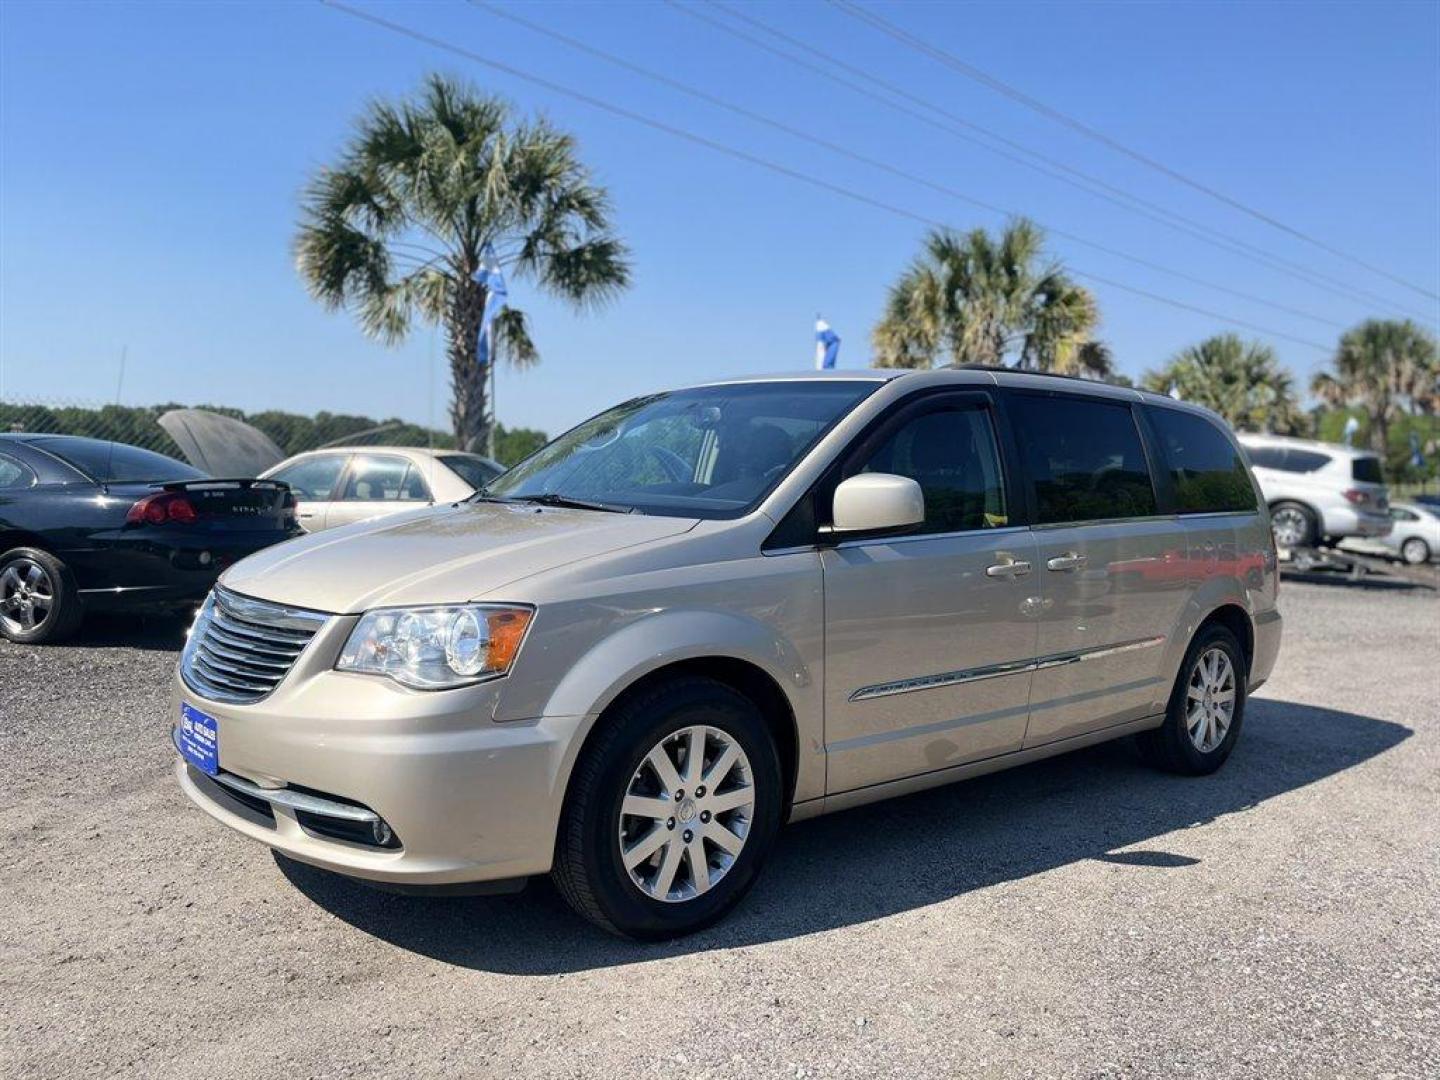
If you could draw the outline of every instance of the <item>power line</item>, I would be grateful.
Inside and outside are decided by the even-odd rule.
[[[981,70],[850,0],[828,0],[837,9],[963,75],[1091,139],[1207,196],[1306,243],[1429,298],[1440,300],[1440,295],[1342,250],[1181,172],[1127,145],[1071,115],[1056,108]]]
[[[710,0],[708,5],[802,51],[799,56],[676,0],[664,0],[670,7],[748,44],[887,107],[950,134],[998,156],[1058,180],[1127,211],[1139,215],[1226,251],[1367,307],[1374,304],[1433,322],[1437,321],[1432,313],[1421,315],[1385,297],[1316,271],[1238,238],[1230,236],[1008,138],[849,63],[811,43],[804,42],[742,10],[738,10],[716,0]],[[948,119],[949,123],[875,93],[876,87]],[[975,137],[975,131],[1036,160],[1027,160]],[[835,68],[852,73],[855,79],[836,74]],[[824,61],[825,66],[809,59],[810,55]]]
[[[323,5],[396,34],[447,52],[614,115],[845,198],[930,227],[947,228],[947,223],[823,179],[659,120],[486,56],[423,32],[349,5],[339,0],[317,0]],[[1076,268],[1075,273],[1086,276],[1165,304],[1306,346],[1328,354],[1329,346],[1267,327],[1088,274]]]
[[[820,137],[603,50],[584,41],[540,24],[484,0],[468,0],[472,5],[495,16],[515,23],[543,36],[664,86],[821,148],[990,212],[1009,217],[1021,216],[1019,212],[1001,207]],[[1087,247],[1237,298],[1337,329],[1345,329],[1345,323],[1204,279],[1064,230],[1046,226],[1051,233]]]

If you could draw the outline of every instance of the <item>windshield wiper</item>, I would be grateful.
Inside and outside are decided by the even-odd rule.
[[[614,513],[636,513],[635,508],[569,497],[552,492],[533,495],[521,495],[509,497],[503,501],[525,502],[546,506],[581,509]],[[498,498],[492,495],[487,498]]]

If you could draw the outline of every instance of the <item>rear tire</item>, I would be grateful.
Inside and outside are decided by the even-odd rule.
[[[1233,633],[1222,625],[1212,624],[1203,627],[1193,640],[1180,667],[1162,726],[1136,736],[1143,757],[1156,768],[1184,775],[1204,775],[1214,772],[1226,761],[1238,739],[1244,718],[1247,671],[1243,653]]]
[[[47,552],[36,548],[19,547],[0,554],[0,635],[17,644],[55,644],[72,635],[80,624],[84,612],[72,575],[63,562]]]
[[[697,931],[727,914],[752,886],[779,830],[783,801],[781,772],[774,740],[757,705],[725,684],[704,677],[683,677],[646,690],[607,713],[577,763],[561,819],[552,876],[561,894],[579,914],[611,933],[646,940],[661,940]]]
[[[1430,549],[1425,540],[1419,537],[1412,537],[1404,542],[1401,547],[1401,558],[1407,565],[1423,565],[1429,562],[1431,555]]]
[[[1309,547],[1314,545],[1319,535],[1319,528],[1315,513],[1303,504],[1290,501],[1280,501],[1271,506],[1271,519],[1272,529],[1277,546],[1284,548]]]

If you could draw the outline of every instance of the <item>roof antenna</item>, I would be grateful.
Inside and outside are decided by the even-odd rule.
[[[118,412],[123,384],[128,349],[128,345],[123,345],[120,357],[116,391],[114,403]],[[105,472],[104,476],[100,478],[103,490],[108,494],[113,466],[113,455],[116,441],[112,438],[109,442]]]

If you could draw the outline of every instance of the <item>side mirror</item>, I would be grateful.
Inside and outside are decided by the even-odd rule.
[[[911,478],[882,473],[864,473],[847,478],[837,486],[834,493],[830,534],[873,533],[901,530],[923,523],[925,516],[924,498],[921,487]]]

